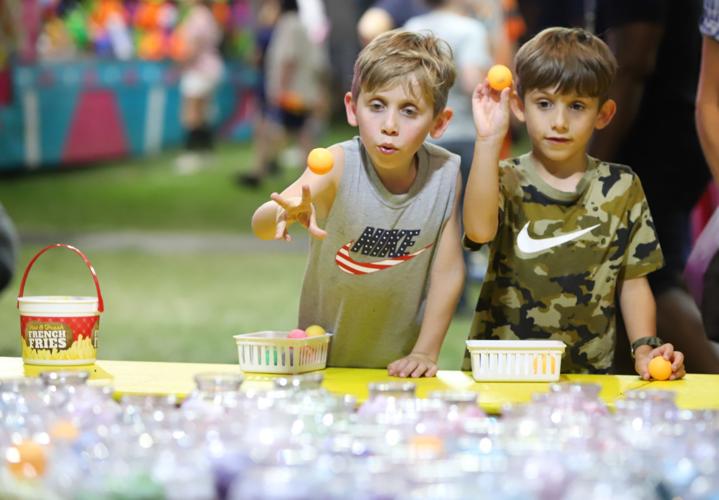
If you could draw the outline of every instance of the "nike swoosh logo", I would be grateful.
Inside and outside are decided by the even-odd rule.
[[[570,241],[577,239],[595,229],[599,224],[594,225],[590,227],[573,232],[553,237],[538,239],[533,238],[529,235],[528,228],[530,223],[528,221],[517,236],[517,245],[520,251],[526,254],[532,254],[542,252]]]
[[[356,275],[363,275],[370,274],[390,268],[408,261],[432,247],[434,243],[431,243],[417,251],[403,256],[380,260],[373,262],[365,262],[354,260],[350,255],[350,251],[353,241],[342,246],[338,251],[335,258],[336,264],[340,269],[346,273]]]

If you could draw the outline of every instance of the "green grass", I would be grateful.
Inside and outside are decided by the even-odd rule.
[[[233,179],[239,171],[248,171],[254,161],[250,144],[220,144],[210,168],[202,170],[193,175],[177,175],[172,167],[177,152],[170,151],[152,157],[117,161],[99,166],[49,170],[24,175],[0,177],[0,200],[20,228],[27,233],[71,233],[131,229],[159,231],[224,232],[249,232],[249,217],[257,206],[267,200],[270,192],[283,189],[299,172],[293,169],[283,171],[280,176],[271,178],[257,190],[238,187]],[[348,126],[336,126],[331,129],[323,143],[330,144],[351,136],[354,132]]]
[[[237,362],[237,353],[232,335],[265,329],[290,329],[296,322],[299,293],[305,262],[304,253],[244,253],[240,255],[220,252],[204,255],[160,255],[134,252],[94,251],[90,256],[98,275],[105,302],[105,311],[101,317],[98,357],[104,359],[229,363]],[[81,260],[72,253],[57,250],[46,253],[37,262],[30,273],[26,289],[27,295],[95,295],[89,274]],[[20,356],[19,323],[16,301],[19,277],[0,298],[0,356]],[[454,322],[442,356],[441,367],[458,368],[463,351],[463,341],[469,326],[468,319],[462,318]],[[36,249],[23,251],[22,262],[27,262]]]
[[[220,249],[203,253],[130,251],[83,247],[96,268],[106,303],[106,312],[102,315],[98,356],[102,359],[235,363],[237,356],[233,334],[268,329],[289,329],[295,324],[306,252],[281,252],[283,243],[277,242],[277,253],[228,251]],[[238,187],[233,180],[237,172],[249,170],[252,160],[251,145],[223,144],[218,148],[213,166],[190,176],[177,176],[173,169],[174,151],[148,158],[125,160],[97,166],[0,177],[0,199],[23,235],[33,235],[33,240],[25,240],[18,266],[18,275],[43,242],[73,242],[73,235],[112,231],[179,232],[232,234],[249,233],[250,215],[275,190],[280,190],[297,176],[297,171],[287,170],[255,190]],[[34,267],[27,286],[28,295],[94,294],[89,276],[80,259],[70,252],[55,251],[45,254]],[[20,276],[0,296],[0,355],[20,356],[19,323],[16,299]],[[470,319],[458,316],[453,322],[439,362],[442,368],[458,368]],[[331,144],[351,136],[354,132],[345,126],[334,126],[322,144]],[[470,296],[476,299],[476,289]]]

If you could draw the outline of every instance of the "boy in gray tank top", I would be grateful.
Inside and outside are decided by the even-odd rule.
[[[261,239],[290,239],[287,228],[298,221],[312,236],[300,302],[299,328],[317,324],[334,333],[327,365],[338,367],[388,368],[389,375],[405,377],[435,376],[439,352],[463,285],[464,274],[457,209],[460,195],[459,157],[439,147],[424,142],[427,137],[439,138],[451,119],[452,111],[446,107],[447,95],[455,77],[450,48],[434,36],[395,30],[376,37],[359,55],[355,65],[352,89],[344,98],[348,122],[358,128],[360,136],[329,148],[335,162],[332,171],[320,176],[307,169],[294,183],[257,209],[252,220],[253,233]]]

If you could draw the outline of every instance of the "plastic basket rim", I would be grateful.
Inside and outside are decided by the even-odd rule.
[[[520,349],[524,350],[543,349],[561,349],[563,352],[566,348],[566,344],[560,340],[466,340],[466,345],[469,350],[490,349]]]
[[[333,334],[331,332],[327,332],[321,336],[314,336],[302,338],[287,338],[286,335],[290,332],[271,330],[263,331],[249,333],[239,334],[233,336],[238,346],[247,342],[258,342],[273,343],[283,345],[303,344],[309,342],[319,343],[320,342],[329,341]]]

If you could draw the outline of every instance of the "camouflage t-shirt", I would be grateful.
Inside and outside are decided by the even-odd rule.
[[[560,191],[547,184],[535,170],[530,154],[499,163],[500,207],[498,234],[490,244],[489,268],[478,301],[470,335],[470,339],[554,339],[564,341],[567,346],[562,363],[562,372],[605,373],[611,369],[616,339],[616,291],[620,281],[643,276],[661,267],[663,258],[649,210],[639,179],[629,167],[599,161],[589,156],[588,168],[573,193]],[[465,238],[465,246],[475,250],[481,246]],[[470,368],[469,358],[465,358],[465,370]]]

